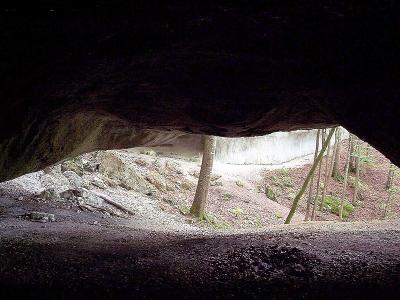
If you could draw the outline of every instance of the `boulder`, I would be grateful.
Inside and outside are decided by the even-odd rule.
[[[158,190],[161,192],[165,192],[167,189],[167,185],[166,181],[160,174],[156,173],[153,173],[147,176],[146,175],[146,180],[150,183]],[[169,190],[171,190],[170,187]]]
[[[142,192],[149,189],[150,187],[149,183],[145,179],[137,170],[134,164],[127,163],[120,157],[116,151],[107,151],[102,155],[99,170],[103,175],[114,181],[122,187],[126,189],[135,191]]]
[[[36,212],[32,212],[24,215],[24,217],[32,221],[37,222],[43,222],[41,223],[50,222],[54,222],[55,220],[55,215],[50,213]]]
[[[77,175],[82,176],[84,173],[84,169],[82,161],[79,157],[73,159],[65,161],[61,164],[61,170],[62,172],[69,171],[74,171]]]
[[[73,171],[65,171],[63,174],[68,180],[72,187],[81,187],[83,184],[83,180],[78,174]]]

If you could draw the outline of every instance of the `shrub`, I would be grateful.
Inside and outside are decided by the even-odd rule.
[[[288,175],[284,173],[280,173],[279,175],[273,176],[271,178],[272,181],[275,186],[278,186],[282,188],[291,187],[295,186],[294,185],[292,178]]]
[[[243,214],[243,210],[241,208],[237,207],[234,208],[229,211],[237,218],[239,217]]]
[[[341,203],[341,199],[335,196],[329,195],[324,198],[324,209],[331,212],[332,213],[339,215]],[[343,212],[343,218],[347,218],[353,211],[354,210],[354,206],[346,200],[344,201]]]
[[[232,195],[229,193],[227,192],[222,195],[224,196],[222,196],[224,201],[230,201],[232,199]]]
[[[275,191],[270,187],[265,187],[265,194],[267,197],[269,199],[276,202],[277,200],[277,195]]]

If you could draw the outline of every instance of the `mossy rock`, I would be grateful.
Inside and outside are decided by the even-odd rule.
[[[70,171],[72,171],[76,173],[77,175],[82,176],[83,176],[84,172],[84,167],[82,161],[78,158],[73,158],[75,159],[64,161],[61,165],[61,172]]]

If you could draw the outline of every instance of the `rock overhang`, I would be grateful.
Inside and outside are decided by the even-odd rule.
[[[357,1],[257,1],[253,3],[216,1],[211,3],[175,2],[168,4],[121,1],[107,3],[100,1],[91,7],[69,7],[56,3],[39,5],[29,19],[19,15],[20,10],[2,11],[0,34],[2,38],[0,95],[4,103],[1,113],[0,150],[1,179],[6,180],[78,154],[98,149],[123,148],[160,142],[184,132],[225,136],[252,136],[276,131],[324,127],[340,124],[375,146],[396,163],[400,163],[400,155],[397,145],[399,137],[397,121],[399,110],[400,34],[398,30],[398,6],[395,2]]]

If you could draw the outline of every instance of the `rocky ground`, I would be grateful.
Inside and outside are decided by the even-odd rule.
[[[399,294],[400,266],[400,222],[379,221],[367,223],[351,223],[313,222],[303,225],[278,225],[258,232],[196,231],[172,232],[142,228],[115,219],[103,219],[95,214],[85,218],[73,211],[68,218],[60,218],[53,222],[43,223],[2,215],[0,222],[2,229],[0,235],[0,299],[142,299],[206,299],[302,299],[306,298],[351,299],[397,299]]]
[[[104,218],[120,217],[128,219],[134,215],[138,220],[174,230],[196,227],[218,229],[257,229],[272,225],[282,224],[296,194],[300,188],[309,170],[312,157],[308,157],[280,166],[232,165],[215,162],[207,207],[208,219],[201,222],[192,218],[188,214],[194,195],[200,167],[199,157],[188,157],[172,153],[158,152],[148,148],[139,148],[134,150],[102,151],[87,154],[48,168],[42,171],[25,175],[17,179],[0,184],[0,195],[7,199],[13,199],[22,207],[27,205],[44,204],[56,208],[65,208],[79,212],[101,213]],[[382,219],[387,193],[385,186],[390,162],[374,148],[368,147],[368,163],[363,164],[360,175],[362,188],[346,221],[356,221]],[[331,178],[327,195],[341,197],[343,189],[343,180]],[[338,220],[337,212],[325,207],[321,211],[317,211],[317,220]],[[400,212],[400,207],[395,193],[386,218],[395,219]],[[308,191],[300,201],[298,212],[294,217],[293,222],[303,221]],[[347,141],[343,141],[339,169],[343,175],[347,145]],[[347,202],[350,204],[354,190],[351,183],[347,190]],[[399,185],[399,178],[395,175],[395,185]],[[325,170],[323,166],[321,179],[325,177]],[[22,210],[14,214],[27,213]],[[325,158],[321,164],[325,165]],[[355,174],[350,174],[353,179]]]
[[[13,199],[18,207],[24,207],[45,204],[52,208],[68,209],[79,213],[83,212],[100,213],[105,218],[119,217],[124,218],[134,217],[150,224],[173,230],[178,230],[194,226],[204,228],[225,229],[258,228],[268,225],[283,223],[283,218],[288,212],[288,207],[271,200],[259,189],[260,175],[263,168],[246,166],[240,167],[230,166],[216,163],[212,178],[209,201],[207,205],[208,217],[206,221],[198,221],[187,215],[194,195],[200,168],[199,158],[183,158],[176,155],[158,154],[150,149],[129,150],[109,151],[90,153],[48,168],[42,171],[25,175],[14,180],[0,184],[0,195],[5,199]],[[300,214],[295,216],[294,221],[301,221],[304,217]],[[14,216],[27,212],[22,209],[15,211]]]

